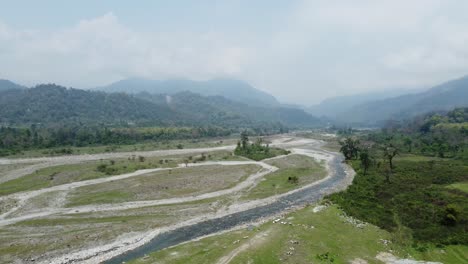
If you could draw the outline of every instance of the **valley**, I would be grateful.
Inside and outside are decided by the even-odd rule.
[[[333,155],[314,148],[320,147],[320,142],[308,139],[273,137],[272,145],[290,149],[292,154],[258,162],[233,157],[227,152],[232,146],[193,149],[111,153],[56,157],[12,159],[1,159],[2,173],[0,187],[4,192],[1,197],[1,214],[2,254],[7,262],[17,260],[47,262],[53,259],[54,263],[66,263],[75,257],[93,263],[97,259],[102,260],[140,245],[165,230],[174,230],[178,227],[193,225],[211,219],[217,219],[261,207],[274,208],[248,219],[255,222],[258,218],[269,217],[280,212],[291,205],[305,203],[302,197],[311,186],[318,186],[320,192],[314,192],[314,200],[333,190],[340,181],[326,188],[321,187],[332,175],[330,170],[325,174],[325,169],[332,160]],[[144,164],[149,168],[127,167],[128,172],[117,175],[98,175],[96,168],[101,164],[112,164],[129,163],[128,158],[143,156],[145,161],[129,161]],[[300,177],[299,183],[288,183],[287,178],[292,173]],[[229,224],[226,228],[234,227],[247,220],[240,220]],[[23,189],[12,189],[7,186],[21,186]],[[206,157],[205,161],[194,161],[202,156]],[[188,154],[195,163],[188,162]],[[280,201],[281,207],[272,206]],[[35,179],[28,185],[28,178]],[[40,178],[45,176],[43,185]],[[163,159],[163,166],[158,162]],[[289,197],[295,193],[299,196]]]

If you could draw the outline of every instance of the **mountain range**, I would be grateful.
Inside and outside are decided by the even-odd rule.
[[[174,94],[187,91],[205,96],[221,96],[234,101],[251,105],[260,106],[279,106],[280,104],[275,97],[267,93],[253,87],[249,84],[243,81],[234,79],[215,79],[203,81],[198,81],[182,79],[164,80],[154,80],[139,78],[131,78],[119,81],[101,87],[97,87],[93,89],[108,92],[123,92],[133,94],[144,92],[152,94]]]
[[[426,90],[407,90],[397,89],[388,91],[337,97],[324,100],[321,104],[307,108],[280,104],[272,95],[256,89],[243,81],[228,79],[218,79],[206,81],[174,80],[159,81],[134,78],[124,80],[90,90],[71,89],[55,85],[39,85],[33,88],[28,88],[6,80],[0,80],[0,124],[17,125],[34,123],[95,122],[110,124],[171,125],[181,126],[214,125],[237,128],[269,124],[280,124],[292,127],[315,127],[327,122],[341,125],[360,126],[380,126],[390,119],[400,120],[435,111],[447,111],[457,107],[468,107],[468,76],[447,82]],[[320,120],[313,116],[322,116]]]
[[[310,127],[319,125],[320,121],[316,118],[299,109],[268,105],[256,106],[228,99],[221,96],[205,96],[187,91],[169,94],[159,94],[144,92],[133,94],[83,90],[63,87],[52,84],[46,84],[27,89],[19,88],[3,89],[0,93],[0,124],[14,125],[35,124],[92,123],[102,123],[110,125],[123,124],[173,126],[199,126],[212,125],[230,128],[255,127],[279,124],[291,127]]]
[[[323,115],[330,119],[334,123],[343,125],[358,126],[381,126],[389,119],[398,120],[409,119],[415,116],[430,112],[451,110],[456,107],[464,107],[468,106],[468,76],[449,81],[422,91],[412,91],[403,95],[399,89],[393,92],[373,93],[361,95],[334,98],[323,101],[320,105],[312,107],[307,109],[309,113],[319,116]]]
[[[364,93],[343,96],[339,96],[328,98],[324,100],[319,104],[315,105],[305,108],[306,111],[316,116],[323,116],[329,118],[335,118],[339,115],[353,107],[372,101],[385,99],[395,97],[402,95],[416,93],[421,91],[423,89],[415,89],[397,88],[395,89],[390,89],[382,91],[375,91]]]

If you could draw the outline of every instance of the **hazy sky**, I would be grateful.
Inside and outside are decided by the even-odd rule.
[[[468,1],[464,0],[321,0],[273,0],[263,1],[241,0],[205,1],[201,0],[183,1],[118,1],[114,0],[102,1],[85,0],[75,1],[50,0],[32,1],[0,1],[0,77],[28,85],[44,82],[51,82],[81,88],[88,88],[135,76],[157,79],[177,78],[206,79],[218,77],[233,77],[245,80],[260,89],[271,93],[284,102],[293,102],[310,105],[327,97],[395,87],[414,87],[425,86],[468,74]]]

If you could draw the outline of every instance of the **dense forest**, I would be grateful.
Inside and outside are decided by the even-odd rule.
[[[446,113],[432,113],[420,116],[410,120],[398,122],[399,121],[388,121],[380,133],[370,133],[365,140],[380,143],[390,142],[395,145],[404,152],[428,156],[436,156],[442,158],[446,157],[459,158],[468,158],[468,108],[457,108]]]
[[[391,231],[398,243],[410,243],[418,250],[423,251],[431,245],[468,244],[468,208],[466,187],[468,183],[468,108],[459,108],[447,113],[435,113],[422,116],[403,122],[390,122],[382,130],[365,133],[346,129],[340,131],[344,138],[341,142],[341,150],[349,163],[357,172],[352,185],[346,191],[331,195],[330,199],[341,206],[348,214]]]
[[[159,95],[144,93],[133,95],[122,93],[108,93],[61,87],[53,84],[47,84],[28,89],[11,89],[0,92],[0,124],[7,126],[19,126],[37,124],[45,125],[68,124],[102,124],[116,126],[216,126],[232,129],[240,129],[281,125],[292,127],[310,127],[319,125],[320,121],[301,110],[281,107],[254,106],[232,101],[220,96],[203,96],[189,92],[182,92],[171,95]]]

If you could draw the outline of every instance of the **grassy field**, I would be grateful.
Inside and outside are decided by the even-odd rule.
[[[261,169],[256,165],[239,165],[231,166],[211,165],[206,166],[182,168],[156,172],[121,180],[77,188],[69,193],[67,206],[74,206],[101,203],[115,203],[139,200],[151,200],[195,195],[233,187],[250,175]]]
[[[17,164],[4,164],[0,165],[0,176],[5,174],[11,171],[23,168],[30,165],[35,164],[33,163],[21,163]]]
[[[456,183],[448,185],[447,188],[454,189],[462,191],[466,193],[468,193],[468,182],[459,182],[461,183]]]
[[[413,257],[422,260],[442,261],[444,263],[464,263],[468,258],[468,246],[451,246],[443,248],[429,249],[426,253],[414,252],[391,242],[392,234],[377,227],[369,224],[362,224],[347,216],[336,206],[331,206],[315,213],[312,206],[286,215],[277,223],[268,222],[252,229],[245,228],[209,237],[152,253],[147,256],[128,262],[133,264],[152,263],[180,264],[185,263],[226,263],[229,259],[232,264],[251,263],[271,264],[290,263],[298,264],[315,263],[349,263],[360,260],[370,263],[383,263],[376,258],[379,253],[390,252],[398,257],[405,258]]]
[[[205,160],[215,161],[218,160],[243,160],[243,158],[234,156],[228,151],[217,151],[204,154],[204,158],[200,155],[177,155],[161,157],[129,157],[125,159],[105,160],[88,162],[77,164],[55,166],[37,170],[35,173],[13,180],[6,182],[0,184],[0,196],[22,191],[34,190],[73,182],[94,179],[127,173],[142,169],[165,167],[174,167],[185,161],[194,162]]]
[[[301,155],[290,155],[285,157],[268,161],[266,162],[279,168],[276,172],[266,175],[263,180],[257,186],[250,190],[249,190],[247,194],[243,196],[243,199],[250,199],[248,200],[264,198],[274,195],[284,193],[311,183],[326,177],[326,171],[323,164],[318,163],[315,159]],[[292,179],[297,176],[297,182],[288,179]]]
[[[466,233],[468,225],[468,206],[466,193],[459,190],[465,188],[468,175],[468,164],[461,160],[427,160],[423,158],[412,157],[408,159],[395,160],[393,172],[389,172],[387,167],[383,164],[371,167],[365,176],[361,170],[359,161],[350,162],[357,172],[352,185],[346,191],[331,195],[331,199],[342,207],[348,214],[365,221],[369,222],[394,233],[402,235],[401,243],[412,244],[421,251],[433,245],[468,244],[468,237]]]
[[[287,215],[277,223],[268,222],[252,229],[247,228],[209,237],[153,253],[145,257],[129,262],[134,264],[147,263],[164,263],[171,264],[194,263],[228,263],[217,261],[224,260],[233,263],[271,264],[290,263],[298,264],[307,263],[351,263],[351,261],[364,260],[368,263],[382,263],[375,257],[382,252],[393,252],[394,256],[409,257],[412,252],[391,242],[392,238],[391,234],[372,225],[368,224],[360,225],[355,223],[353,219],[344,215],[342,211],[335,206],[329,207],[319,212],[314,213],[313,207],[311,206]],[[424,256],[420,254],[413,255],[419,259],[445,261],[443,263],[464,263],[458,261],[467,259],[467,246],[451,246],[443,249],[445,253],[438,249],[431,249]]]
[[[155,142],[148,142],[129,145],[107,145],[97,146],[75,147],[66,147],[43,149],[39,149],[22,151],[14,155],[7,156],[9,158],[41,157],[44,156],[58,156],[70,154],[92,154],[110,152],[126,152],[139,151],[162,150],[167,149],[188,148],[217,147],[227,145],[233,145],[237,143],[237,139],[228,137],[228,138],[188,140],[171,140]]]

